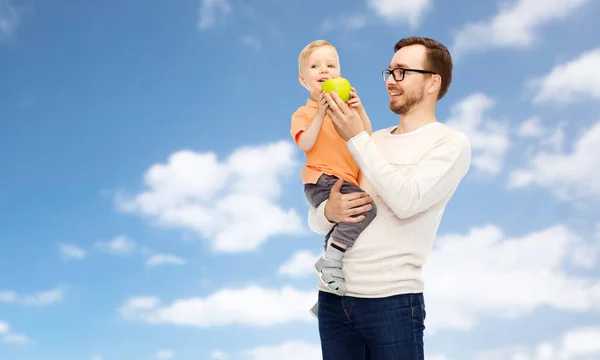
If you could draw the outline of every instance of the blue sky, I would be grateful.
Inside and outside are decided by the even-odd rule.
[[[322,5],[317,2],[216,0],[79,2],[75,1],[0,0],[0,281],[0,358],[8,360],[225,359],[320,359],[317,324],[306,312],[316,298],[316,278],[310,267],[321,249],[321,238],[308,230],[300,173],[303,157],[289,136],[290,115],[308,96],[297,80],[297,54],[309,42],[323,37],[338,46],[344,75],[356,87],[376,130],[399,122],[389,110],[380,71],[390,62],[394,42],[407,35],[430,36],[449,46],[455,59],[454,79],[448,94],[438,105],[438,119],[467,133],[472,143],[474,163],[448,208],[425,272],[427,313],[426,348],[429,360],[586,360],[600,358],[600,265],[600,154],[600,93],[598,3],[590,0],[515,0],[501,2],[419,0],[403,3],[387,0],[364,0]]]

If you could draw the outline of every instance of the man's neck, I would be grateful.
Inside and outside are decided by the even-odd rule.
[[[401,115],[399,126],[394,130],[393,134],[402,134],[410,132],[415,130],[421,127],[426,125],[437,121],[435,114],[435,110],[427,109],[417,109],[413,108],[410,112],[405,114]]]

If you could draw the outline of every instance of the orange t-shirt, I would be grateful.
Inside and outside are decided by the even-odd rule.
[[[304,184],[315,183],[322,174],[328,174],[340,177],[353,184],[358,186],[358,178],[360,169],[354,160],[347,147],[346,143],[339,135],[335,129],[332,121],[329,116],[325,115],[322,126],[312,149],[305,154],[306,158],[306,164],[301,173],[302,180]],[[297,145],[300,136],[313,120],[318,108],[316,101],[308,99],[305,105],[297,109],[292,116],[291,121],[291,135]]]

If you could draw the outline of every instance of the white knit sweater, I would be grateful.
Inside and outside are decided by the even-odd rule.
[[[437,121],[404,134],[391,134],[395,127],[376,131],[370,137],[365,131],[348,141],[347,146],[361,169],[360,185],[372,198],[378,209],[377,216],[358,238],[353,247],[347,250],[343,258],[343,266],[348,296],[365,297],[384,297],[398,294],[423,292],[422,268],[430,254],[445,207],[462,179],[469,170],[471,159],[471,148],[467,136]],[[316,233],[325,234],[335,225],[324,217],[325,201],[317,208],[310,207],[308,216],[310,228]],[[330,291],[319,282],[319,290]]]

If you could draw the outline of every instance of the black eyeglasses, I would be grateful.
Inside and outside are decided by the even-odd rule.
[[[384,81],[388,81],[387,80],[391,74],[392,76],[396,82],[402,81],[403,80],[405,76],[405,72],[409,71],[416,72],[424,74],[437,74],[434,72],[425,70],[415,69],[396,68],[392,69],[386,69],[382,71],[382,76]]]

